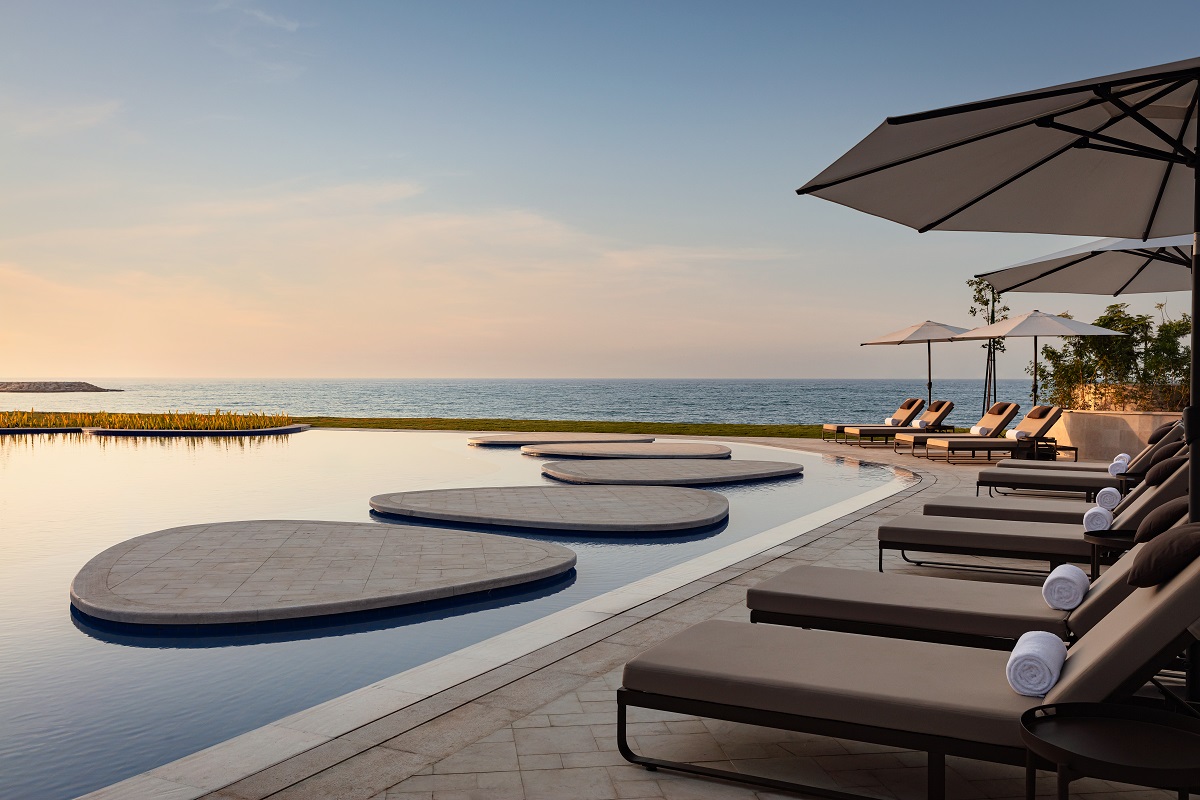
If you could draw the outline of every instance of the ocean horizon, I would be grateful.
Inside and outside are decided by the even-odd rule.
[[[110,378],[91,381],[105,388],[123,390],[118,393],[4,393],[0,408],[45,411],[98,411],[121,412],[212,411],[281,412],[296,416],[519,419],[796,425],[829,422],[873,422],[889,415],[905,397],[926,397],[925,379],[329,379],[207,380]],[[983,379],[943,379],[934,381],[934,397],[956,403],[950,422],[971,425],[983,412]],[[1031,406],[1029,379],[1003,379],[998,382],[999,398]]]

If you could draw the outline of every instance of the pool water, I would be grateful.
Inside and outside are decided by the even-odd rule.
[[[68,601],[68,585],[81,566],[99,552],[127,538],[178,525],[248,519],[303,519],[390,522],[371,514],[366,500],[378,493],[423,489],[541,484],[540,460],[513,449],[470,447],[459,433],[315,430],[292,436],[251,439],[108,439],[69,435],[0,436],[0,773],[0,798],[68,798],[118,781],[693,558],[898,479],[892,468],[755,445],[731,444],[734,458],[803,462],[804,477],[716,488],[731,501],[728,523],[699,533],[635,539],[519,534],[560,543],[578,552],[577,569],[563,576],[487,596],[446,601],[413,608],[270,625],[159,629],[104,623],[73,613]]]

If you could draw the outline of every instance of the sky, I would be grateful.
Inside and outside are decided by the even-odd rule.
[[[1132,35],[1127,3],[657,2],[280,2],[276,0],[76,2],[6,0],[0,17],[0,380],[97,377],[666,378],[924,377],[924,348],[860,348],[857,343],[927,318],[971,328],[966,278],[1086,241],[1068,237],[915,231],[793,191],[868,134],[885,117],[1197,56],[1192,27],[1155,23],[1154,35]],[[1015,293],[1012,311],[1066,311],[1089,322],[1104,308],[1106,298]],[[976,343],[934,345],[935,377],[979,377],[984,361]],[[1189,298],[1177,293],[1131,298],[1134,311],[1180,315]],[[1000,358],[1000,377],[1021,377],[1030,353],[1019,345]],[[1155,20],[1192,17],[1191,2],[1140,5]]]

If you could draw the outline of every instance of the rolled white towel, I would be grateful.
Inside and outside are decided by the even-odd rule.
[[[970,430],[971,433],[976,435],[987,436],[991,434],[991,428],[984,426],[977,425],[971,427]]]
[[[891,417],[887,417],[883,420],[885,425],[890,426],[898,426],[900,421],[898,419]]]
[[[1111,512],[1121,503],[1122,496],[1119,490],[1113,487],[1105,487],[1098,492],[1096,496],[1096,502],[1098,506]]]
[[[1128,463],[1121,461],[1113,461],[1108,468],[1108,472],[1111,476],[1116,477],[1123,474],[1127,471]]]
[[[1113,459],[1114,462],[1118,461],[1122,461],[1127,464],[1130,462],[1132,457],[1126,453],[1118,453]]]
[[[911,427],[922,429],[928,427],[930,423],[926,420],[920,419],[916,419],[911,423]]]
[[[1067,655],[1066,645],[1058,636],[1046,631],[1030,631],[1021,636],[1014,647],[1006,666],[1006,676],[1011,687],[1015,692],[1024,696],[1035,697],[1044,697],[1057,682]]]
[[[1061,564],[1050,573],[1042,587],[1042,595],[1050,608],[1060,610],[1073,610],[1081,604],[1090,587],[1088,576],[1082,569],[1072,564]]]
[[[1025,438],[1029,436],[1029,432],[1017,429],[1013,429],[1006,431],[1005,436],[1007,439],[1018,440]]]
[[[1111,511],[1100,506],[1096,506],[1088,510],[1083,516],[1083,525],[1085,532],[1093,532],[1109,530],[1111,528],[1114,518]]]

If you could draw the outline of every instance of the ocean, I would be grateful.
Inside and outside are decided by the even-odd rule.
[[[125,390],[120,393],[0,394],[0,410],[147,412],[232,410],[237,411],[282,412],[295,416],[489,418],[684,422],[693,423],[799,424],[882,421],[906,396],[926,397],[924,380],[754,379],[625,379],[527,380],[523,379],[221,380],[94,379],[96,385]],[[982,379],[947,379],[934,382],[934,397],[955,402],[950,422],[969,426],[982,415]],[[1029,380],[1000,380],[999,398],[1019,403],[1023,408],[1031,407]]]

